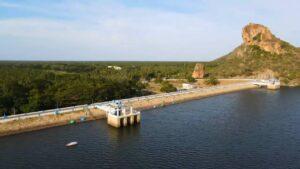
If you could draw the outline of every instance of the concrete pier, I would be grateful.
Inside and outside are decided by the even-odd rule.
[[[134,116],[131,116],[130,119],[130,125],[133,125],[134,123]]]
[[[112,126],[117,128],[121,127],[125,127],[129,125],[133,125],[139,123],[140,123],[140,115],[141,117],[140,111],[136,111],[131,107],[129,108],[124,106],[121,101],[117,101],[115,102],[105,106],[105,108],[107,111],[107,123]]]
[[[266,80],[259,80],[253,81],[253,84],[258,86],[261,87],[266,87],[268,89],[273,90],[280,89],[280,81],[277,79],[270,79]]]
[[[280,89],[280,85],[274,84],[268,84],[267,87],[267,89],[274,90]]]
[[[132,125],[140,123],[140,112],[138,112],[138,113],[121,116],[118,116],[108,113],[107,118],[107,123],[112,126],[117,128],[121,127],[125,127],[129,125]]]
[[[107,124],[108,124],[112,126],[117,128],[121,127],[125,127],[129,125],[132,125],[140,123],[141,118],[141,114],[140,113],[136,114],[131,114],[123,116],[116,116],[112,114],[108,113],[107,116]]]

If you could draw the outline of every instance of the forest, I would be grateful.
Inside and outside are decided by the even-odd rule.
[[[152,91],[146,91],[146,84],[142,82],[157,78],[185,78],[189,76],[193,70],[195,63],[191,62],[22,62],[4,61],[0,63],[0,116],[30,112],[55,108],[86,104],[143,95],[150,94]],[[122,70],[116,70],[110,66],[118,66]]]

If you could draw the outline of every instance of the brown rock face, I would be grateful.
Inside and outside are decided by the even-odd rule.
[[[203,64],[197,63],[194,69],[192,76],[194,78],[203,78],[205,74],[205,68]]]
[[[273,71],[269,69],[265,69],[265,70],[258,72],[257,72],[255,77],[253,78],[260,79],[269,79],[276,78],[277,75],[278,74]]]
[[[269,52],[272,53],[280,54],[284,52],[284,51],[282,48],[281,41],[273,35],[269,29],[263,25],[250,23],[251,24],[249,24],[243,28],[242,36],[243,38],[244,44],[249,45],[256,45],[260,47],[261,49]]]

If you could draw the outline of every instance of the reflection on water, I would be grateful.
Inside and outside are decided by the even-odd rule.
[[[271,91],[260,89],[250,90],[197,100],[142,112],[142,124],[118,129],[108,126],[105,119],[74,125],[65,126],[0,138],[0,169],[30,168],[34,169],[47,168],[51,169],[56,168],[62,169],[73,168],[79,169],[84,168],[231,168],[300,168],[300,88],[284,88],[277,91]],[[79,141],[78,147],[67,148],[63,145],[71,141]]]
[[[138,124],[134,124],[136,125],[130,125],[126,127],[120,128],[115,128],[111,126],[107,125],[107,130],[108,136],[110,140],[117,143],[121,143],[122,141],[127,139],[130,138],[138,137],[139,135],[140,129],[140,125]]]

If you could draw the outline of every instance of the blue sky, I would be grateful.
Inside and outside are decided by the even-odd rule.
[[[96,0],[89,1],[83,0],[0,0],[0,60],[132,60],[147,61],[151,60],[166,61],[209,61],[226,54],[242,43],[241,33],[242,27],[250,22],[265,24],[277,36],[295,45],[300,47],[300,2],[296,0],[181,0]]]

